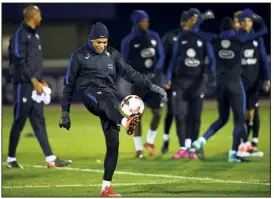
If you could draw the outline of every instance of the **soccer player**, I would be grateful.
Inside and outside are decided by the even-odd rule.
[[[199,134],[200,120],[202,110],[204,93],[204,80],[205,66],[204,62],[207,55],[210,61],[209,68],[210,73],[215,72],[215,60],[211,44],[207,41],[205,39],[204,33],[199,31],[199,28],[195,27],[196,23],[200,23],[201,13],[196,9],[188,10],[187,19],[183,26],[183,32],[178,37],[178,39],[174,45],[172,58],[168,68],[167,77],[167,81],[172,80],[172,87],[173,91],[172,94],[174,102],[173,105],[173,110],[175,115],[177,131],[180,146],[180,150],[172,156],[175,159],[185,158],[198,159],[194,148],[189,152],[185,146],[186,130],[190,134],[192,139],[196,140]],[[176,78],[171,77],[174,74]]]
[[[169,31],[164,35],[163,40],[163,44],[165,52],[165,56],[164,73],[167,74],[167,69],[169,64],[172,57],[172,53],[174,45],[177,40],[179,35],[183,31],[186,22],[188,18],[188,11],[183,11],[180,18],[180,28]],[[171,88],[167,88],[168,99],[167,104],[167,112],[166,114],[164,126],[163,143],[161,151],[164,154],[168,152],[169,144],[169,134],[172,122],[174,116],[172,108],[172,102],[175,100],[172,100],[172,85]],[[200,23],[204,20],[202,19],[209,19],[214,18],[214,17],[213,13],[209,14],[209,10],[203,14],[205,18],[200,18],[198,22],[195,24],[194,28],[199,29]],[[193,137],[189,134],[192,132],[190,128],[187,132],[186,136],[185,145],[188,149],[191,147],[191,137]],[[194,8],[189,9],[190,12],[196,12],[198,16],[199,14],[200,16],[200,11]],[[175,74],[173,74],[173,79],[175,79]],[[187,125],[190,126],[192,125]]]
[[[266,81],[266,85],[269,89],[270,85],[270,68],[265,47],[263,38],[260,37],[248,42],[243,48],[242,69],[242,75],[243,83],[246,93],[246,106],[247,110],[246,115],[246,123],[248,134],[248,136],[252,128],[253,133],[252,146],[255,148],[249,147],[250,143],[248,142],[240,146],[240,150],[244,151],[247,150],[252,152],[256,148],[258,143],[259,129],[259,113],[258,109],[259,105],[259,93],[261,85],[261,81],[264,80]],[[240,28],[239,33],[241,36],[245,36],[254,34],[253,25],[253,17],[254,13],[249,9],[245,9],[239,16]]]
[[[136,84],[160,94],[164,99],[166,96],[166,92],[161,88],[152,83],[148,78],[136,71],[129,65],[125,61],[117,50],[107,45],[108,43],[109,33],[107,27],[98,21],[97,23],[92,25],[90,34],[89,34],[87,43],[71,55],[65,78],[65,85],[62,97],[62,114],[59,126],[69,130],[71,126],[70,116],[69,115],[72,96],[75,89],[81,91],[82,95],[82,101],[89,112],[99,117],[101,121],[102,128],[106,139],[106,154],[104,164],[104,172],[101,196],[120,196],[111,189],[110,185],[116,166],[118,158],[120,124],[124,127],[129,135],[133,134],[139,122],[139,115],[135,115],[127,119],[123,117],[119,110],[120,101],[116,100],[117,89],[115,85],[115,80],[118,75],[124,78],[129,82]]]
[[[162,42],[157,32],[155,32],[149,29],[149,17],[147,13],[142,10],[136,10],[131,13],[131,18],[133,25],[131,33],[124,38],[121,44],[121,52],[123,57],[127,62],[131,64],[134,69],[141,73],[146,75],[152,82],[159,86],[163,84],[162,79],[162,69],[164,62],[165,57]],[[148,149],[150,155],[155,156],[157,155],[154,144],[154,141],[157,134],[157,129],[160,123],[161,111],[164,104],[159,96],[147,89],[144,89],[137,85],[133,85],[132,93],[141,97],[147,106],[151,108],[152,114],[152,119],[150,123],[150,128],[147,133],[145,148]],[[136,158],[143,158],[142,133],[141,129],[142,127],[141,125],[137,127],[134,136],[134,141],[136,152]]]
[[[46,158],[46,165],[50,168],[66,166],[72,162],[70,161],[61,160],[54,155],[51,149],[48,138],[45,124],[44,109],[44,103],[38,103],[32,99],[32,92],[34,89],[40,94],[44,92],[42,87],[47,86],[46,82],[42,80],[43,59],[42,48],[39,35],[36,30],[40,24],[42,19],[40,10],[37,6],[31,5],[24,9],[23,13],[24,17],[24,20],[11,38],[9,48],[9,73],[12,79],[14,86],[15,100],[16,100],[14,108],[14,120],[10,131],[9,148],[7,163],[7,168],[23,168],[23,166],[18,163],[16,159],[16,150],[19,142],[20,134],[23,129],[27,119],[29,118],[35,135],[38,140],[41,147]]]
[[[183,11],[181,15],[180,22],[180,28],[178,29],[173,30],[169,31],[164,35],[163,40],[163,44],[165,55],[164,73],[166,74],[167,72],[168,66],[172,57],[172,53],[174,44],[177,40],[179,35],[183,30],[183,25],[186,20],[187,16],[187,11]],[[167,91],[168,100],[167,103],[167,112],[165,118],[164,126],[163,143],[161,151],[164,154],[168,152],[169,144],[169,135],[172,122],[174,116],[172,108],[172,101],[173,103],[172,96],[172,88],[168,88]]]
[[[241,78],[241,55],[243,44],[256,38],[264,34],[268,31],[262,22],[262,29],[258,33],[254,33],[253,35],[241,37],[233,30],[233,23],[231,18],[227,17],[221,21],[221,32],[215,40],[214,38],[213,44],[217,62],[217,100],[219,115],[219,119],[213,123],[202,137],[201,137],[192,144],[198,152],[208,139],[227,123],[229,116],[229,109],[231,105],[234,117],[233,143],[232,148],[229,152],[228,161],[231,162],[241,162],[245,160],[237,155],[240,153],[237,153],[241,138],[246,136],[244,125],[245,101],[245,93]]]

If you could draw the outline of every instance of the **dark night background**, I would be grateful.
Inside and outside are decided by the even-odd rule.
[[[218,32],[219,28],[219,23],[222,18],[226,16],[232,16],[234,12],[242,9],[249,8],[258,14],[263,17],[267,26],[270,28],[270,3],[38,3],[43,15],[43,22],[42,26],[49,23],[81,23],[86,22],[90,24],[90,25],[96,21],[101,21],[106,24],[109,29],[111,37],[111,45],[119,49],[121,40],[130,30],[132,25],[129,16],[132,11],[136,9],[143,9],[149,13],[151,20],[151,29],[158,32],[162,37],[167,30],[178,28],[181,11],[194,7],[199,9],[203,12],[209,9],[214,11],[216,19],[210,22],[206,22],[207,26],[202,26],[203,31],[209,31]],[[22,19],[22,9],[29,4],[17,3],[4,3],[2,6],[3,23],[19,23]],[[270,49],[270,35],[265,37],[265,42],[268,53]]]

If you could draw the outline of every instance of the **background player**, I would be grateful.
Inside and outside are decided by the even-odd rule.
[[[253,35],[241,37],[232,29],[232,20],[227,17],[222,20],[221,27],[222,32],[219,34],[218,38],[214,40],[214,46],[215,54],[217,58],[217,99],[219,115],[219,119],[211,125],[203,136],[193,143],[193,148],[194,146],[198,152],[203,145],[204,145],[209,138],[227,123],[229,116],[229,107],[231,106],[233,111],[234,119],[233,142],[232,148],[229,152],[228,162],[240,162],[245,161],[237,155],[245,156],[245,154],[237,154],[238,149],[240,142],[241,137],[246,136],[246,132],[244,127],[244,123],[245,103],[245,93],[243,85],[241,81],[241,55],[243,43],[250,41],[261,35],[265,34],[267,30],[263,23],[262,29],[257,33]]]
[[[215,69],[215,60],[211,44],[204,39],[205,34],[199,31],[199,28],[195,27],[196,24],[200,22],[199,18],[201,18],[200,13],[197,9],[190,9],[188,12],[186,21],[183,26],[183,31],[179,36],[173,48],[173,55],[167,73],[167,81],[172,80],[172,87],[173,91],[172,95],[174,100],[173,109],[175,114],[177,131],[180,146],[180,150],[172,156],[174,159],[187,158],[197,159],[195,149],[190,149],[190,154],[185,146],[185,139],[188,132],[193,141],[198,137],[200,125],[200,119],[202,110],[204,93],[204,81],[205,65],[204,63],[206,54],[208,57],[210,62],[209,66],[209,70],[212,74]],[[175,72],[175,80],[171,75]]]
[[[164,35],[163,40],[163,44],[165,52],[165,63],[164,72],[167,76],[167,69],[169,64],[172,57],[172,53],[174,45],[174,44],[178,39],[179,34],[183,31],[184,31],[184,27],[188,18],[188,14],[189,12],[193,12],[197,14],[199,16],[197,21],[193,28],[197,30],[200,28],[200,24],[202,23],[204,19],[210,19],[214,18],[214,16],[213,12],[209,10],[202,14],[201,14],[199,10],[195,8],[192,8],[187,11],[183,11],[180,18],[180,28],[178,29],[173,30],[169,31]],[[167,89],[168,98],[167,107],[167,111],[165,119],[163,139],[162,152],[164,154],[168,152],[169,142],[169,134],[174,114],[172,109],[172,102],[175,100],[172,100],[172,85],[171,88],[170,88]],[[190,149],[191,145],[191,141],[194,141],[196,138],[193,140],[191,140],[192,136],[191,133],[191,129],[187,130],[187,131],[185,143],[185,147],[189,149]],[[172,79],[176,79],[175,75],[174,73]]]
[[[164,62],[165,57],[162,42],[157,32],[155,32],[149,29],[149,16],[145,11],[141,10],[136,10],[131,13],[131,18],[133,25],[131,33],[124,38],[121,45],[121,50],[123,58],[129,63],[131,64],[134,69],[141,73],[146,75],[151,81],[157,85],[162,85],[162,69]],[[157,133],[157,129],[160,123],[161,111],[164,104],[163,103],[158,95],[152,92],[147,89],[144,89],[137,85],[133,85],[132,94],[137,95],[142,98],[145,103],[152,111],[152,119],[150,123],[150,128],[147,133],[147,137],[146,142],[144,147],[148,149],[151,156],[156,156],[156,151],[154,145],[154,141]],[[141,125],[137,127],[134,136],[134,141],[136,152],[136,157],[143,158],[143,152],[141,132],[142,127]]]
[[[270,85],[270,68],[265,47],[263,38],[261,37],[248,42],[243,48],[243,57],[241,62],[242,66],[242,78],[246,93],[246,106],[247,110],[246,115],[246,123],[248,134],[252,128],[253,133],[252,146],[256,148],[254,148],[250,147],[250,143],[245,140],[243,140],[247,143],[240,145],[240,150],[244,151],[246,150],[251,152],[256,149],[258,143],[259,127],[259,113],[258,109],[259,105],[259,95],[260,89],[262,85],[262,80],[266,80],[266,85],[269,89]],[[244,37],[254,34],[253,25],[254,18],[253,15],[254,15],[253,11],[249,9],[244,9],[239,16],[240,27],[239,34]]]

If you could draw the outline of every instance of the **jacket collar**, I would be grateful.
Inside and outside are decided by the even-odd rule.
[[[33,34],[37,33],[36,32],[36,29],[31,28],[30,26],[23,21],[21,24],[21,26],[29,32]]]

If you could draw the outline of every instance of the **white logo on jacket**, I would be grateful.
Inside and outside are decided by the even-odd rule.
[[[155,46],[157,45],[157,41],[152,39],[151,42],[152,45]]]
[[[87,59],[92,55],[86,54],[88,55],[84,58]]]
[[[229,40],[222,40],[221,42],[221,46],[224,48],[229,48],[231,44]]]
[[[191,48],[190,48],[186,51],[186,55],[189,57],[185,59],[185,65],[189,67],[198,67],[200,65],[200,61],[196,59],[195,60],[196,53],[195,49]]]
[[[198,47],[202,47],[203,46],[203,42],[201,40],[197,40],[197,43]]]

